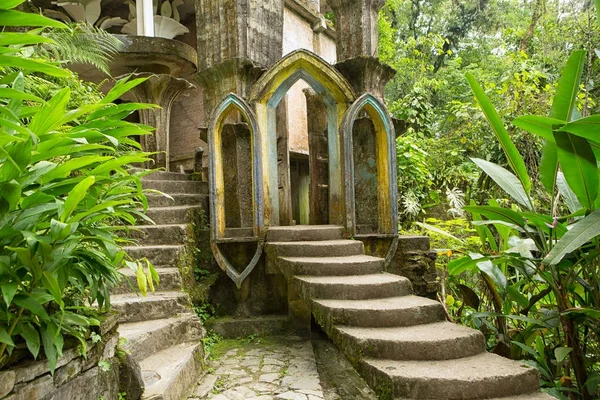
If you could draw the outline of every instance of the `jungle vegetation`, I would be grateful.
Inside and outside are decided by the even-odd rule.
[[[428,234],[439,255],[437,263],[441,279],[439,297],[453,320],[480,329],[486,336],[489,350],[512,358],[526,360],[540,370],[543,390],[560,399],[594,399],[600,397],[600,216],[599,205],[600,117],[598,108],[600,28],[596,6],[590,1],[552,0],[389,0],[380,17],[380,57],[399,71],[387,88],[386,96],[395,117],[407,121],[407,130],[397,141],[401,225],[406,231]]]

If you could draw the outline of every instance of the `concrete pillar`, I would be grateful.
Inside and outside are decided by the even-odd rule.
[[[328,0],[328,4],[333,10],[335,14],[335,22],[337,34],[337,58],[340,62],[352,58],[365,55],[373,57],[377,57],[378,51],[378,18],[379,12],[385,3],[385,0]]]
[[[153,0],[136,0],[136,12],[137,28],[137,32],[139,36],[145,36],[154,37],[154,23]]]
[[[144,151],[153,152],[159,152],[154,156],[155,164],[146,166],[152,168],[164,168],[167,172],[169,169],[169,136],[171,108],[176,99],[187,91],[195,87],[185,79],[177,78],[167,74],[159,74],[140,73],[133,74],[133,78],[147,77],[147,80],[133,89],[132,93],[136,101],[144,103],[157,104],[160,108],[142,110],[139,111],[141,123],[157,128],[151,135],[145,135],[140,138],[142,147]]]

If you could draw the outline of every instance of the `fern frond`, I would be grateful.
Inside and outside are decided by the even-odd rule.
[[[99,28],[86,24],[77,24],[72,26],[67,30],[54,30],[46,34],[49,38],[53,39],[54,43],[46,45],[45,48],[53,58],[66,63],[80,63],[93,65],[104,73],[109,74],[109,65],[114,55],[124,48],[122,42],[114,36],[107,32]]]
[[[448,211],[453,217],[462,216],[465,214],[463,209],[465,205],[465,195],[463,191],[456,187],[453,188],[446,190],[446,196],[449,204],[451,208]]]

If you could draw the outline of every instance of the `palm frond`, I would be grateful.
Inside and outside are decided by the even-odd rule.
[[[61,62],[68,63],[76,63],[89,64],[94,66],[103,72],[109,75],[109,66],[114,55],[124,48],[122,42],[111,34],[99,28],[86,24],[77,24],[71,26],[66,30],[54,30],[46,34],[49,38],[53,39],[54,43],[45,45],[45,50],[54,58]]]

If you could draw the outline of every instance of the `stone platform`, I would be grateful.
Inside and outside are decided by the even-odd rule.
[[[225,340],[216,345],[210,357],[207,373],[192,390],[188,400],[336,400],[346,398],[337,388],[338,384],[332,376],[340,373],[332,371],[328,361],[336,360],[335,369],[344,363],[343,356],[338,355],[336,349],[325,341],[318,339],[311,340],[294,336]],[[347,366],[353,373],[343,375],[343,386],[360,387],[361,392],[356,396],[351,397],[357,400],[374,400],[375,398],[366,385],[351,368]]]

